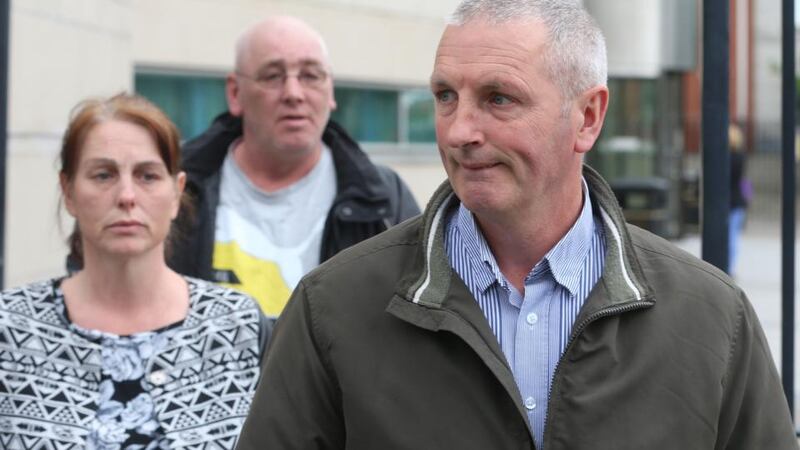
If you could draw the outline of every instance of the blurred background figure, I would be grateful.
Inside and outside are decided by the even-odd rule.
[[[746,156],[743,146],[743,135],[741,130],[736,124],[730,124],[728,132],[729,136],[730,158],[731,165],[730,182],[729,246],[729,254],[728,273],[735,277],[736,266],[739,250],[739,241],[741,232],[744,227],[747,206],[752,196],[752,186],[745,174],[745,160]]]
[[[304,274],[343,249],[383,231],[403,220],[419,213],[419,209],[407,186],[392,169],[374,164],[342,127],[329,119],[335,104],[331,68],[325,44],[319,33],[300,20],[286,15],[260,21],[241,34],[236,46],[235,69],[226,77],[226,92],[229,112],[218,116],[207,131],[184,145],[185,157],[181,167],[188,173],[187,191],[196,201],[199,210],[194,221],[186,220],[186,239],[181,239],[169,265],[179,272],[222,283],[252,295],[267,315],[276,316],[282,311],[291,291]]]
[[[73,258],[82,269],[69,277],[42,281],[0,293],[0,360],[0,399],[2,424],[0,438],[4,448],[51,448],[144,449],[175,448],[212,442],[215,448],[233,448],[258,378],[261,351],[270,329],[252,298],[204,281],[183,277],[167,267],[164,257],[172,222],[180,208],[186,176],[179,169],[179,135],[174,125],[159,109],[141,97],[121,94],[108,99],[84,101],[74,111],[62,142],[60,180],[63,204],[77,224],[69,240]]]

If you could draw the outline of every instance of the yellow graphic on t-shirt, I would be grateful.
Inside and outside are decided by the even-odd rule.
[[[214,247],[213,260],[213,268],[217,271],[231,271],[240,283],[219,283],[221,284],[246,293],[256,299],[264,313],[269,316],[276,316],[280,314],[287,302],[291,292],[281,274],[280,268],[275,262],[259,259],[242,250],[236,242],[216,242]]]

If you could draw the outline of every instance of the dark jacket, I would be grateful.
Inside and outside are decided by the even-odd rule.
[[[330,120],[324,132],[322,140],[330,148],[337,177],[337,192],[325,224],[319,261],[324,261],[345,248],[377,234],[402,221],[419,213],[419,207],[404,182],[391,169],[373,164],[366,155],[338,124]],[[181,167],[187,174],[186,190],[194,206],[194,214],[182,213],[176,225],[178,234],[168,255],[168,264],[179,273],[215,281],[212,266],[216,213],[219,197],[221,167],[231,143],[242,135],[241,120],[225,113],[217,117],[207,131],[184,145]]]
[[[530,449],[534,447],[521,397],[506,359],[477,302],[449,264],[443,241],[444,213],[459,203],[447,182],[437,192],[423,215],[341,253],[306,276],[299,284],[275,329],[254,400],[237,449]],[[607,249],[604,272],[579,313],[570,340],[556,370],[552,384],[543,446],[548,450],[629,450],[798,449],[794,431],[769,348],[754,312],[742,291],[723,273],[642,229],[627,225],[608,185],[589,168],[584,171],[597,216],[602,217]]]

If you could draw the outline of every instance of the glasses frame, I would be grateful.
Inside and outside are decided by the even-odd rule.
[[[310,66],[306,66],[292,71],[281,69],[270,69],[273,70],[282,70],[281,76],[274,78],[266,78],[264,74],[258,75],[251,75],[238,71],[234,72],[236,76],[243,78],[254,83],[262,89],[270,91],[278,91],[284,89],[289,78],[294,77],[300,86],[306,89],[315,90],[320,90],[323,88],[330,77],[330,73],[322,67]],[[314,79],[304,78],[304,71],[313,71],[319,77]]]

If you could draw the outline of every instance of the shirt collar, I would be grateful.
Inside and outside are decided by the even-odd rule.
[[[472,270],[474,278],[475,286],[483,292],[487,289],[497,280],[503,280],[502,276],[489,247],[478,227],[471,212],[461,203],[455,218],[455,225],[463,240],[463,243],[469,260],[473,262],[472,266]]]
[[[583,197],[584,201],[579,217],[567,233],[545,256],[531,271],[527,278],[550,272],[555,280],[573,295],[578,291],[582,272],[583,263],[591,248],[596,228],[592,210],[592,206],[586,182],[582,178]],[[476,223],[473,214],[461,203],[455,219],[455,224],[463,240],[469,259],[476,262],[480,261],[484,264],[473,264],[472,268],[476,287],[483,292],[496,281],[502,286],[508,288],[508,283],[503,275],[489,246]]]
[[[585,260],[590,252],[596,229],[591,201],[586,183],[582,178],[583,194],[583,206],[579,217],[564,237],[545,255],[545,259],[549,262],[550,268],[554,278],[559,284],[569,290],[571,294],[575,295],[579,288]]]

